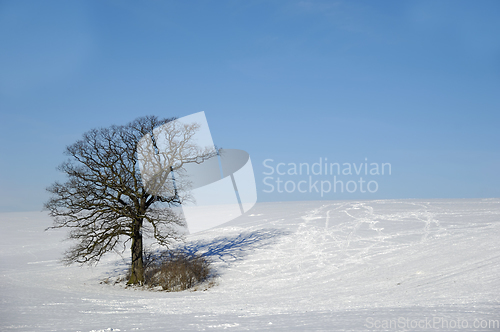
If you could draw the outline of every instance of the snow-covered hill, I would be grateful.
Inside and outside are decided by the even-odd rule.
[[[107,255],[97,267],[62,266],[58,261],[69,243],[61,242],[67,232],[63,230],[42,231],[52,223],[43,212],[0,214],[0,272],[2,279],[0,286],[0,330],[5,331],[213,331],[217,330],[338,331],[428,331],[432,330],[499,331],[500,313],[500,199],[478,199],[474,200],[406,200],[258,203],[248,214],[219,227],[189,237],[185,248],[207,253],[214,261],[218,272],[217,285],[206,291],[171,293],[134,290],[99,282],[108,277],[115,277],[123,271],[128,253]]]

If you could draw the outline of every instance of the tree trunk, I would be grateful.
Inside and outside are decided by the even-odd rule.
[[[142,234],[141,230],[142,226],[142,219],[134,221],[134,229],[132,238],[131,253],[132,262],[131,265],[131,274],[129,279],[128,284],[144,284],[144,276],[143,255],[143,251]]]

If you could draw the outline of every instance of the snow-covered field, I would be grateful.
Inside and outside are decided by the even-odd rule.
[[[58,261],[68,244],[60,241],[65,237],[66,230],[43,231],[52,221],[42,212],[0,214],[0,276],[0,331],[204,331],[226,330],[329,331],[458,331],[500,331],[500,199],[476,199],[472,200],[404,200],[259,203],[246,215],[216,228],[187,237],[186,247],[206,252],[214,261],[218,271],[217,285],[205,291],[189,291],[174,293],[142,291],[101,283],[106,277],[115,277],[123,272],[129,252],[108,254],[97,267],[62,266]]]

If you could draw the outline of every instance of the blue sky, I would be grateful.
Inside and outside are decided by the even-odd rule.
[[[500,197],[500,37],[500,1],[242,1],[0,1],[0,168],[0,211],[40,210],[48,197],[44,189],[54,181],[63,179],[55,168],[66,158],[62,152],[88,129],[126,123],[142,115],[183,116],[204,110],[215,142],[219,146],[246,150],[251,156],[256,178],[259,201],[329,199],[440,198]],[[278,174],[269,175],[264,160],[272,159],[274,163],[316,163],[320,158],[339,163],[391,163],[391,175],[364,177],[366,181],[376,181],[379,189],[373,193],[330,192],[322,197],[316,192],[271,192],[263,181],[268,175],[276,182]],[[300,175],[284,175],[279,180],[297,183],[308,178]],[[338,177],[344,182],[360,180],[358,175]],[[320,175],[313,180],[332,181],[332,176]]]

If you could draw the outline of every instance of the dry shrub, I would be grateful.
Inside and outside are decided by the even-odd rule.
[[[199,255],[187,254],[181,251],[169,251],[158,256],[150,255],[146,255],[145,278],[145,284],[151,287],[156,287],[161,286],[162,289],[168,291],[182,291],[193,287],[202,283],[210,278],[211,272],[210,263],[206,257]]]

